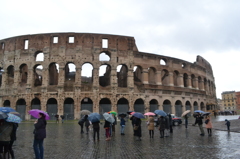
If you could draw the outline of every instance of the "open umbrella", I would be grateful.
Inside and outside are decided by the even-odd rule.
[[[117,115],[117,112],[113,111],[108,112],[111,114]]]
[[[202,115],[202,116],[206,115],[207,116],[211,114],[210,112],[204,112]]]
[[[143,115],[150,116],[154,116],[156,115],[152,112],[148,112]]]
[[[130,115],[132,115],[137,112],[131,112]]]
[[[9,112],[9,114],[13,114],[19,117],[20,117],[20,113],[18,112]]]
[[[46,121],[47,120],[51,119],[50,118],[47,112],[37,109],[33,109],[28,112],[28,113],[34,117],[37,118],[39,118],[39,113],[43,113],[45,116]]]
[[[10,114],[9,112],[7,119],[5,120],[8,122],[19,123],[23,120],[21,118],[13,114]]]
[[[189,110],[187,110],[183,112],[181,116],[182,118],[184,116],[190,112],[192,111]]]
[[[132,115],[135,117],[140,118],[145,118],[143,114],[138,112],[136,112]]]
[[[118,116],[122,117],[126,117],[128,115],[124,113],[120,113]]]
[[[6,113],[12,112],[16,112],[17,111],[10,107],[0,107],[0,111]]]
[[[204,111],[200,110],[196,110],[193,112],[200,113],[206,113]]]
[[[111,123],[114,123],[115,120],[111,114],[105,113],[103,115],[104,119]]]
[[[0,119],[6,119],[8,117],[6,113],[0,111]]]
[[[92,113],[88,110],[81,110],[80,113],[80,115],[88,115]]]
[[[127,114],[130,114],[135,111],[128,111]]]
[[[92,122],[92,123],[100,121],[100,117],[101,117],[99,113],[92,113],[88,115],[88,120]]]
[[[163,110],[155,110],[154,113],[161,116],[167,116],[167,112],[166,114]]]

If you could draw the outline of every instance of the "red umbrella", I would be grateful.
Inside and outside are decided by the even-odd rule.
[[[148,112],[143,115],[150,116],[155,116],[155,113],[151,112]]]

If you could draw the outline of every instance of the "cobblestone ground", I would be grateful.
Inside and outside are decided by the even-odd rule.
[[[92,131],[88,134],[80,134],[80,128],[76,121],[69,121],[63,124],[59,123],[59,124],[49,122],[47,126],[47,137],[44,141],[45,155],[45,159],[77,159],[81,158],[106,159],[124,159],[128,158],[133,159],[149,159],[164,158],[168,159],[175,158],[185,159],[186,158],[209,158],[213,159],[218,158],[240,158],[240,143],[238,142],[240,138],[240,134],[235,132],[229,132],[225,131],[213,130],[213,135],[210,137],[206,135],[202,137],[197,126],[189,126],[187,130],[184,125],[175,126],[173,132],[170,137],[160,138],[159,130],[155,129],[154,139],[149,138],[148,131],[145,122],[142,122],[142,135],[143,133],[142,141],[135,141],[130,121],[128,122],[125,131],[125,136],[121,136],[119,122],[116,128],[116,133],[110,142],[105,140],[103,125],[101,125],[100,136],[100,141],[93,142]],[[17,134],[17,140],[14,145],[16,159],[34,159],[34,154],[32,146],[33,136],[33,122],[25,123],[20,124]],[[207,133],[206,128],[204,133]]]

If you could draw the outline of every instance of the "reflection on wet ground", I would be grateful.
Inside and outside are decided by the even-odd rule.
[[[176,126],[174,128],[174,132],[169,137],[161,138],[158,129],[156,127],[153,140],[149,137],[147,127],[145,122],[142,122],[142,135],[143,133],[142,141],[135,141],[132,128],[131,123],[127,122],[124,136],[120,135],[120,129],[119,122],[116,128],[116,133],[110,142],[105,140],[103,125],[101,125],[100,137],[100,141],[93,142],[92,131],[88,134],[80,134],[80,128],[76,121],[72,122],[64,123],[65,124],[48,123],[47,128],[47,137],[44,141],[45,151],[45,159],[65,159],[94,158],[102,159],[115,158],[119,159],[124,158],[139,159],[146,158],[150,159],[163,158],[239,158],[240,152],[239,148],[240,143],[236,141],[240,140],[240,134],[231,132],[213,130],[213,135],[210,137],[206,135],[202,137],[197,126],[189,126],[187,130],[184,125]],[[18,130],[16,143],[14,145],[15,154],[17,159],[33,159],[34,155],[32,146],[33,134],[33,123],[21,123]],[[204,133],[207,133],[206,128]],[[222,118],[225,120],[226,116]]]

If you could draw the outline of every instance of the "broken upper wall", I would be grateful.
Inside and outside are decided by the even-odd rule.
[[[196,60],[196,64],[202,67],[206,68],[207,71],[211,74],[213,74],[212,68],[210,63],[202,57],[198,55]]]

